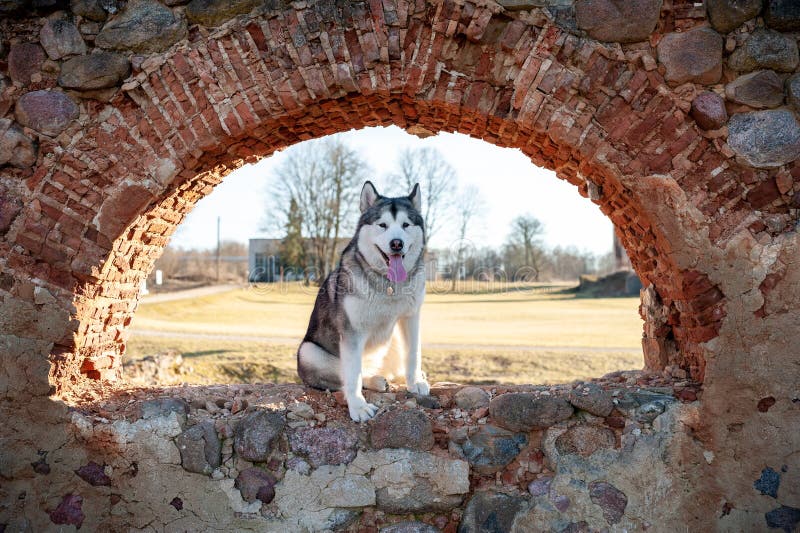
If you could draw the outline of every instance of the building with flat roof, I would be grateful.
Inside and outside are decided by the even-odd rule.
[[[281,243],[281,239],[266,238],[250,238],[248,244],[248,278],[250,282],[274,282],[280,280],[280,265],[279,254]]]

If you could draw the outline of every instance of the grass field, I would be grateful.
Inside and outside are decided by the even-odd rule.
[[[585,299],[564,290],[565,286],[523,285],[499,287],[474,285],[455,294],[437,290],[438,286],[430,286],[422,312],[423,365],[431,381],[453,381],[465,383],[553,383],[601,375],[612,370],[642,367],[640,342],[642,325],[638,313],[639,298]],[[133,322],[127,353],[131,359],[169,351],[181,353],[192,372],[183,379],[196,383],[295,381],[295,351],[307,325],[316,292],[315,288],[293,284],[263,285],[195,298],[157,303],[142,302]]]

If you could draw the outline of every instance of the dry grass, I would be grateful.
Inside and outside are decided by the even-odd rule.
[[[479,284],[457,293],[438,294],[435,286],[431,286],[423,310],[424,367],[432,381],[453,381],[467,383],[553,383],[601,375],[612,370],[641,367],[641,321],[637,312],[638,298],[584,299],[563,291],[564,286],[518,285],[500,290],[487,284]],[[131,358],[172,350],[182,353],[192,372],[186,379],[195,383],[295,381],[295,349],[305,330],[316,291],[296,283],[248,288],[194,299],[150,304],[143,302],[135,317],[128,352]],[[161,337],[137,335],[142,330],[160,332]],[[186,334],[212,335],[217,338],[185,338]]]

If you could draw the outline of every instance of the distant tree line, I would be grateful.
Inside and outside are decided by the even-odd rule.
[[[614,258],[612,253],[598,255],[572,246],[538,249],[538,262],[536,267],[526,262],[520,250],[506,244],[498,249],[486,247],[472,250],[468,249],[460,263],[462,267],[458,279],[474,279],[484,281],[510,281],[532,282],[575,281],[582,275],[604,275],[614,271]],[[439,259],[438,264],[444,278],[452,280],[454,273],[459,272],[451,250],[439,250],[437,255]]]
[[[171,283],[176,281],[203,284],[217,281],[217,256],[216,249],[184,249],[167,245],[160,257],[156,261],[153,271],[148,278],[148,284],[152,287],[155,283],[155,271],[161,270],[165,281]],[[240,282],[247,279],[248,271],[247,255],[248,253],[246,244],[234,241],[224,241],[220,244],[219,281],[224,282]]]

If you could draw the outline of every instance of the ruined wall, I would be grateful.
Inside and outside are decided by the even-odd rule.
[[[2,481],[27,479],[24,490],[3,495],[4,516],[33,518],[23,500],[38,501],[51,490],[47,479],[33,476],[40,456],[63,448],[66,441],[52,437],[76,424],[64,406],[108,391],[93,392],[92,381],[106,385],[118,378],[129,324],[136,307],[140,283],[185,213],[233,168],[303,140],[356,127],[395,124],[421,135],[458,130],[501,146],[516,147],[597,202],[612,221],[643,283],[644,352],[647,369],[685,375],[703,384],[703,396],[682,421],[669,446],[685,490],[670,496],[669,505],[694,530],[761,530],[770,525],[792,531],[799,519],[798,462],[800,415],[796,371],[800,341],[798,239],[800,128],[798,121],[798,7],[792,0],[709,0],[704,4],[661,0],[437,1],[302,2],[124,1],[23,2],[0,3],[0,382],[2,419],[14,422],[3,429]],[[76,437],[67,448],[90,459],[102,449]],[[765,474],[775,490],[753,488]]]
[[[0,522],[10,531],[81,527],[90,531],[116,531],[130,528],[161,531],[248,530],[283,532],[318,531],[542,531],[675,531],[684,521],[679,509],[671,506],[689,486],[679,473],[680,449],[690,438],[682,427],[696,412],[697,383],[629,372],[612,374],[600,382],[554,387],[483,388],[434,385],[432,396],[410,397],[403,391],[372,393],[370,399],[382,408],[374,420],[360,425],[349,420],[342,397],[289,385],[175,389],[123,394],[72,409],[58,434],[47,440],[58,447],[38,452],[34,461],[6,455],[2,471],[13,480],[0,488],[8,507],[0,508]]]

